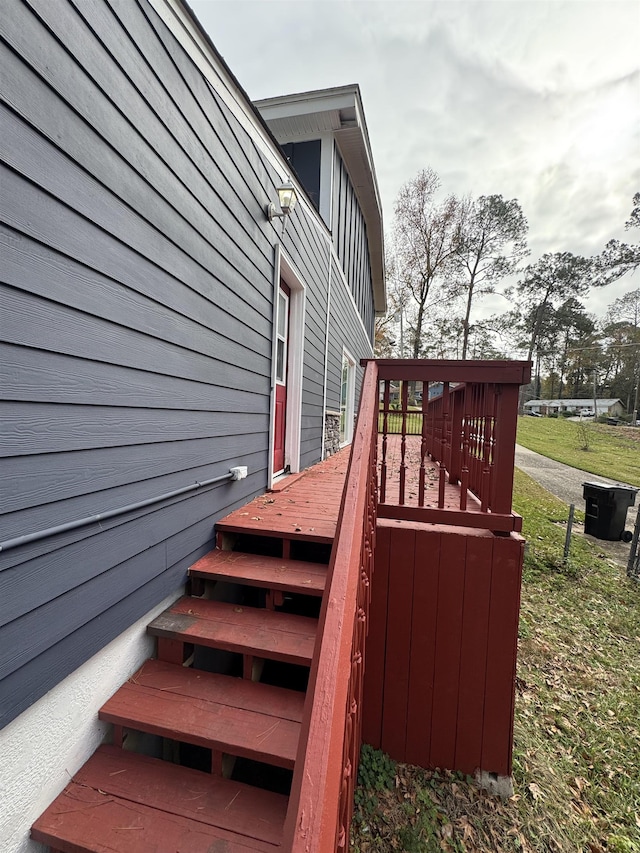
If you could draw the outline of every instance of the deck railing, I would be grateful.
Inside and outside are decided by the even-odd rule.
[[[361,710],[364,663],[363,659],[368,617],[376,519],[376,458],[377,432],[375,427],[378,384],[376,362],[370,362],[366,367],[353,443],[320,618],[320,647],[314,655],[285,831],[285,849],[298,853],[323,853],[347,850],[360,746]]]
[[[361,739],[361,719],[365,642],[368,626],[371,580],[378,515],[434,521],[506,531],[517,528],[518,517],[511,514],[511,500],[518,386],[527,381],[529,366],[522,362],[370,361],[366,361],[357,421],[320,618],[320,644],[314,653],[282,848],[293,853],[324,853],[347,850]],[[426,457],[438,464],[438,508],[426,506]],[[460,505],[453,511],[444,506],[444,486],[460,482]],[[410,478],[418,478],[419,506],[402,505]],[[389,444],[392,435],[400,442],[399,468],[391,475]],[[411,471],[407,447],[411,433],[419,445],[417,470]],[[423,399],[417,412],[409,407],[410,390],[421,383]],[[398,487],[398,505],[378,503],[378,490],[391,502],[391,485]],[[478,503],[473,514],[467,506],[467,488]],[[398,407],[391,407],[392,395],[398,392]],[[481,518],[481,523],[468,521],[471,517]],[[436,389],[430,401],[429,388]]]
[[[519,386],[530,380],[529,362],[487,361],[430,361],[386,360],[377,362],[380,382],[378,429],[381,436],[379,484],[380,512],[383,516],[487,528],[496,531],[520,530],[522,521],[512,511],[513,470]],[[457,485],[456,507],[446,495],[447,485]],[[437,466],[437,483],[430,481],[434,462]],[[413,500],[407,500],[410,486]]]

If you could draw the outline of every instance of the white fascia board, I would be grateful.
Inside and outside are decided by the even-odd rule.
[[[321,90],[290,95],[261,99],[253,103],[267,120],[298,115],[306,115],[318,112],[338,111],[342,109],[354,108],[357,96],[357,88],[353,85],[335,89]]]

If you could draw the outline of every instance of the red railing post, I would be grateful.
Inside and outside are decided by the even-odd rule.
[[[516,438],[519,385],[500,385],[496,397],[496,422],[494,448],[494,473],[492,485],[491,505],[494,512],[511,512]]]

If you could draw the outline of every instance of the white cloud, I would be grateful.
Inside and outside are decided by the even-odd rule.
[[[596,254],[611,237],[625,238],[624,223],[630,213],[632,196],[640,187],[640,5],[636,0],[398,0],[231,0],[191,0],[192,8],[252,99],[355,82],[361,87],[387,227],[391,225],[394,200],[401,186],[427,165],[440,175],[445,193],[498,194],[519,199],[530,225],[531,261],[548,250]],[[637,284],[637,275],[592,296],[593,310],[598,310]]]

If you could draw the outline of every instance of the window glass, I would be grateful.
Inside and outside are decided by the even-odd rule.
[[[276,348],[276,381],[284,384],[286,380],[287,350],[288,322],[288,317],[289,301],[287,295],[280,289],[278,297],[277,331]]]

